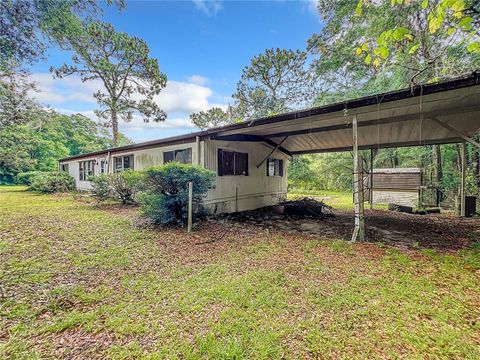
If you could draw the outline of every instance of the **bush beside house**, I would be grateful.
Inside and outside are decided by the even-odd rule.
[[[62,172],[42,172],[37,174],[36,174],[29,179],[30,183],[29,189],[40,192],[44,193],[65,192],[75,190],[75,181],[73,177],[66,173]]]
[[[188,186],[189,182],[193,182],[193,210],[194,218],[203,214],[202,200],[210,188],[213,188],[214,183],[215,173],[202,167],[185,164],[181,164],[172,162],[160,167],[152,167],[144,170],[144,176],[142,184],[143,188],[139,196],[139,200],[143,213],[156,224],[163,225],[186,225],[188,214]]]
[[[90,178],[92,185],[92,193],[101,201],[112,199],[119,201],[125,204],[139,203],[144,215],[154,223],[160,225],[185,225],[188,217],[188,183],[193,182],[193,213],[196,218],[203,214],[202,201],[208,190],[212,188],[214,183],[215,173],[200,166],[172,162],[162,166],[151,167],[141,171],[128,171],[111,174],[104,174]]]

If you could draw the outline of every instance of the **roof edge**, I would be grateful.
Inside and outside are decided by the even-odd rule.
[[[480,70],[476,70],[469,74],[452,79],[430,84],[422,84],[409,88],[366,96],[364,97],[322,106],[314,107],[272,116],[249,120],[236,124],[232,124],[187,134],[118,147],[98,151],[84,154],[80,154],[64,158],[57,160],[60,162],[89,157],[104,154],[121,152],[131,150],[136,150],[172,144],[188,143],[193,141],[198,137],[203,138],[226,131],[236,130],[244,128],[291,120],[333,112],[390,102],[409,98],[424,95],[468,87],[473,86],[480,85]]]

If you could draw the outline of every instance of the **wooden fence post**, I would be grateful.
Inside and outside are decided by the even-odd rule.
[[[193,183],[191,182],[189,182],[188,187],[188,225],[187,230],[189,234],[192,230],[192,226],[193,208],[193,203],[192,205],[193,199]]]

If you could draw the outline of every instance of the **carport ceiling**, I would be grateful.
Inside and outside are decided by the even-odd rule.
[[[263,140],[271,144],[281,144],[281,149],[290,154],[300,154],[351,150],[353,145],[352,136],[352,119],[356,115],[358,123],[358,141],[360,149],[425,145],[445,143],[462,142],[465,137],[473,137],[480,127],[480,73],[473,73],[472,75],[445,82],[421,86],[409,89],[372,96],[356,100],[255,120],[250,122],[213,129],[212,138],[228,140]]]

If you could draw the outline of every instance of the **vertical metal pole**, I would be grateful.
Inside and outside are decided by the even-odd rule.
[[[238,186],[236,186],[235,191],[235,212],[238,212],[239,211],[238,208],[239,210],[238,205]]]
[[[200,140],[199,136],[196,136],[196,144],[197,160],[197,165],[200,165],[201,163],[201,151]]]
[[[464,141],[461,145],[461,172],[460,193],[460,215],[461,217],[465,217],[465,187],[466,165],[466,144]]]
[[[354,189],[355,220],[354,232],[353,232],[351,241],[354,242],[358,240],[360,241],[364,241],[365,228],[364,227],[364,214],[363,191],[363,160],[361,156],[359,156],[358,149],[358,130],[357,117],[356,112],[353,116],[352,128],[353,130],[353,149]]]
[[[192,230],[192,213],[193,205],[192,207],[193,197],[193,183],[191,182],[189,182],[188,187],[188,226],[187,230],[189,234]]]
[[[371,210],[373,207],[373,166],[374,168],[373,162],[374,164],[373,154],[374,152],[372,147],[370,150],[370,181],[369,185],[370,189],[369,196],[369,206]]]

